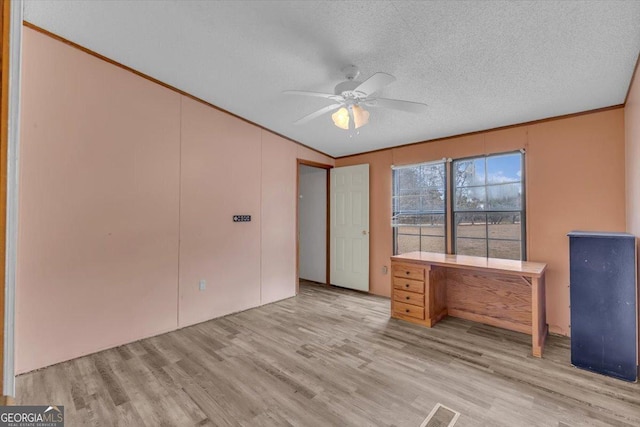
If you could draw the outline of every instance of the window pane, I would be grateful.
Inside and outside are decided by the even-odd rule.
[[[445,209],[445,199],[444,190],[428,189],[430,190],[422,190],[421,196],[394,196],[393,201],[394,211],[399,212],[406,213],[410,212],[415,213],[433,212],[444,213]]]
[[[522,164],[522,158],[520,153],[512,153],[510,154],[487,157],[487,184],[493,184],[522,181],[522,172],[521,168]]]
[[[395,170],[398,188],[400,190],[429,187],[444,187],[444,180],[445,170],[443,162],[438,164],[401,168]]]
[[[476,185],[485,185],[485,158],[477,158],[479,159],[458,160],[453,163],[454,177],[454,182],[456,187],[462,187]]]
[[[508,239],[521,240],[521,214],[518,212],[509,212],[507,213],[491,213],[487,214],[488,224],[488,237],[495,239]]]
[[[482,213],[464,213],[460,214],[456,213],[454,219],[455,219],[456,237],[461,237],[486,238],[486,214]]]
[[[422,223],[421,232],[422,235],[437,236],[445,236],[445,214],[435,214],[431,215],[425,216],[425,221]]]
[[[401,254],[409,252],[418,251],[420,246],[420,235],[404,235],[397,233],[397,254]]]
[[[488,204],[488,210],[522,210],[522,183],[515,183],[513,184],[507,184],[487,186]]]
[[[397,180],[398,189],[403,190],[410,189],[414,189],[418,187],[418,176],[416,168],[403,168],[395,171],[396,176]]]
[[[479,157],[471,159],[453,161],[453,225],[456,253],[461,254],[502,258],[522,259],[522,234],[524,225],[522,219],[524,206],[523,193],[523,169],[522,165],[523,155],[519,152]]]
[[[398,189],[394,197],[397,196],[419,196],[421,195],[422,189],[418,187],[414,187],[416,188],[412,188]]]
[[[472,187],[468,188],[455,188],[454,205],[454,210],[464,210],[468,211],[477,210],[484,210],[486,197],[485,187]]]
[[[399,189],[395,192],[394,197],[401,196],[419,196],[427,194],[430,192],[436,193],[442,196],[444,193],[444,187],[415,187],[413,188],[403,189]]]
[[[419,174],[424,184],[429,187],[439,187],[443,188],[445,184],[444,180],[445,174],[445,167],[443,162],[442,164],[424,165],[419,167]]]
[[[392,226],[432,224],[433,220],[429,217],[435,214],[444,214],[446,209],[445,202],[445,163],[411,166],[393,170],[393,187],[394,191],[392,203],[393,209]]]
[[[489,245],[489,257],[496,258],[510,259],[519,260],[521,259],[521,250],[522,244],[518,241],[494,240],[490,239],[488,243]]]
[[[433,225],[434,222],[438,221],[438,218],[443,216],[443,214],[433,214],[426,213],[422,214],[396,214],[392,219],[392,226],[428,226]]]
[[[444,199],[445,199],[443,190],[429,189],[425,191],[425,195],[421,197],[421,210],[424,211],[434,212],[435,211],[440,212],[444,212],[445,208],[445,204]]]
[[[439,237],[423,236],[421,239],[421,251],[426,252],[430,252],[445,253],[445,240],[443,237]]]
[[[461,255],[465,255],[485,257],[487,256],[486,247],[486,239],[476,239],[456,238],[456,253]]]
[[[396,211],[405,212],[420,212],[421,200],[420,196],[400,196],[395,198],[394,203]]]
[[[420,235],[420,227],[418,226],[403,226],[401,227],[397,227],[397,233],[402,234],[407,234]]]

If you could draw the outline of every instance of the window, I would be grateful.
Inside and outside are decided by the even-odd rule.
[[[523,154],[519,152],[456,160],[452,164],[453,204],[453,229],[454,253],[458,254],[511,259],[525,259],[524,231],[524,215]]]
[[[404,166],[393,168],[392,222],[394,243],[394,255],[415,251],[447,253],[447,236],[452,236],[449,240],[451,251],[458,254],[507,259],[526,259],[525,244],[524,154],[520,152],[453,160],[449,169],[444,161]],[[448,206],[452,210],[449,228],[447,224],[447,195],[451,195],[452,199]]]
[[[446,171],[444,162],[437,162],[398,167],[393,168],[392,226],[394,231],[394,253],[399,254],[415,251],[421,251],[446,253]]]

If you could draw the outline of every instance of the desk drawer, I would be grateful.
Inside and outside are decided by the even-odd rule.
[[[413,305],[403,303],[399,302],[395,302],[394,307],[394,312],[399,315],[411,317],[423,320],[424,318],[424,308]]]
[[[424,268],[406,265],[398,264],[392,265],[393,273],[394,277],[399,277],[424,281]]]
[[[395,277],[394,276],[393,283],[394,289],[398,289],[423,294],[425,285],[424,286],[424,281],[420,281]]]
[[[424,294],[420,293],[401,291],[403,290],[394,290],[393,295],[395,301],[408,304],[424,307]]]

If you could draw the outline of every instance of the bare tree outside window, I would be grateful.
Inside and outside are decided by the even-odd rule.
[[[445,215],[446,195],[446,171],[444,162],[423,164],[400,167],[393,170],[392,225],[394,229],[394,253],[399,254],[415,251],[437,252],[444,253],[446,249],[446,219]]]

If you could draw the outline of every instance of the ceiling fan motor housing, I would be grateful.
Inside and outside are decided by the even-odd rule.
[[[343,82],[336,85],[334,90],[336,95],[341,95],[346,100],[360,100],[366,98],[367,95],[361,92],[354,91],[362,82],[357,81],[353,80],[348,80]]]
[[[361,92],[354,91],[362,82],[356,80],[360,73],[359,68],[354,65],[349,65],[340,70],[344,73],[347,80],[335,86],[334,92],[335,94],[343,97],[347,105],[353,104],[367,97],[367,95]]]

